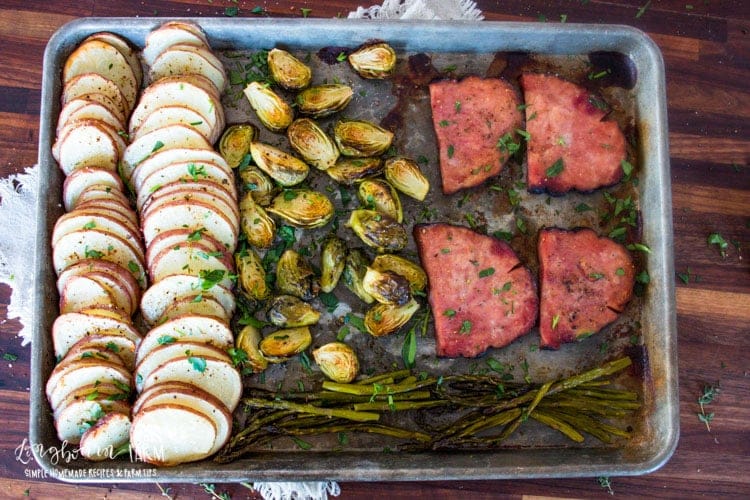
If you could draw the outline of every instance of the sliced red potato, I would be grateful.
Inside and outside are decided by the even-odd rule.
[[[53,146],[52,151],[54,157],[62,171],[67,175],[80,168],[95,167],[116,171],[120,157],[120,146],[115,138],[117,134],[110,126],[100,120],[86,120],[69,124],[65,127]],[[114,135],[110,132],[114,131]]]
[[[212,149],[178,148],[171,148],[171,149],[160,151],[152,155],[137,166],[130,177],[133,187],[137,187],[136,191],[139,195],[144,191],[143,184],[144,180],[154,173],[174,163],[209,162],[216,165],[230,174],[232,170],[228,165],[221,155]],[[226,188],[235,193],[233,181],[231,186],[226,186]],[[167,184],[167,181],[158,186],[160,187]],[[201,180],[199,179],[192,179],[192,175],[190,180]]]
[[[127,104],[127,111],[132,110],[135,104],[139,85],[132,69],[123,55],[113,46],[100,40],[90,40],[80,44],[67,59],[63,68],[63,82],[67,82],[78,75],[90,73],[97,73],[114,82],[122,92]]]
[[[212,130],[223,130],[225,122],[224,113],[219,94],[212,82],[206,78],[199,75],[189,75],[191,76],[171,77],[164,78],[150,85],[144,92],[130,118],[129,127],[129,132],[133,133],[154,110],[161,107],[179,105],[193,109],[205,118]]]
[[[137,198],[143,200],[157,192],[164,186],[177,182],[185,184],[201,181],[210,181],[229,191],[232,199],[236,201],[236,190],[233,173],[225,171],[222,167],[210,161],[193,160],[185,162],[177,162],[164,166],[144,177],[140,176],[133,184],[136,188]],[[143,209],[143,204],[139,207]]]
[[[91,400],[105,398],[111,401],[121,401],[128,402],[130,397],[131,391],[130,386],[121,384],[118,385],[112,382],[100,383],[94,383],[82,386],[74,390],[57,406],[52,408],[54,419],[68,405],[77,401],[84,400]]]
[[[180,203],[190,203],[199,202],[218,210],[230,221],[233,226],[239,228],[239,211],[236,201],[202,191],[190,189],[190,186],[186,186],[183,190],[165,194],[156,191],[148,204],[144,205],[141,211],[141,216],[142,220],[148,218],[150,214],[156,212],[163,206],[177,202]]]
[[[135,388],[139,393],[143,387],[143,383],[154,370],[170,360],[186,356],[191,357],[222,359],[231,363],[231,360],[224,350],[218,348],[203,342],[193,342],[184,340],[165,343],[156,347],[138,363],[134,371]]]
[[[139,362],[154,349],[163,344],[175,341],[205,342],[225,351],[233,346],[233,335],[227,324],[213,317],[196,315],[184,315],[163,323],[150,330],[140,343],[136,355],[136,362]]]
[[[67,281],[60,296],[59,305],[60,312],[63,314],[73,312],[77,312],[86,307],[103,306],[111,306],[123,311],[123,314],[130,314],[117,300],[107,286],[98,281],[86,276],[72,276]]]
[[[186,44],[176,44],[163,51],[151,64],[149,75],[151,82],[166,77],[188,75],[201,75],[209,79],[220,93],[225,89],[227,81],[226,73],[221,62],[211,51],[204,47]]]
[[[127,223],[138,227],[138,218],[134,211],[128,206],[118,199],[112,199],[100,198],[92,199],[87,195],[88,199],[84,201],[78,200],[73,210],[80,213],[93,212],[128,221]]]
[[[199,28],[193,26],[186,23],[168,23],[149,33],[146,38],[146,43],[142,53],[143,58],[147,65],[151,66],[157,58],[161,54],[173,45],[189,45],[208,48],[208,44],[207,40]]]
[[[128,198],[122,191],[113,189],[107,183],[103,184],[95,184],[87,186],[80,192],[75,204],[81,204],[88,201],[97,200],[116,201],[129,211],[133,212]],[[117,175],[114,171],[113,175]]]
[[[71,347],[66,355],[66,359],[72,353],[91,348],[101,348],[109,352],[116,354],[121,359],[125,366],[131,372],[135,366],[135,355],[138,344],[131,339],[123,335],[113,334],[91,334],[83,337]]]
[[[117,49],[124,57],[133,71],[137,84],[137,88],[141,87],[143,76],[143,72],[140,60],[136,51],[131,46],[127,40],[113,33],[107,32],[100,32],[89,36],[83,41],[94,40],[98,40],[107,43]]]
[[[119,177],[115,172],[105,169],[93,167],[78,169],[66,178],[63,184],[63,198],[66,211],[71,211],[75,206],[82,191],[91,186],[96,185],[102,186],[110,188],[110,191],[124,192],[124,185]]]
[[[110,412],[85,431],[80,438],[79,447],[80,452],[83,457],[93,461],[100,461],[114,458],[117,450],[128,443],[131,424],[130,418],[127,414],[116,412]]]
[[[58,122],[56,129],[56,135],[60,134],[65,125],[78,121],[90,119],[98,120],[108,124],[124,135],[126,128],[123,121],[107,106],[95,100],[85,97],[79,97],[65,104],[59,115]]]
[[[213,144],[217,141],[220,135],[220,131],[212,127],[207,119],[197,111],[186,106],[180,105],[173,105],[158,108],[149,113],[138,128],[134,131],[130,138],[134,140],[147,133],[162,127],[173,124],[180,124],[190,126],[194,128],[204,136],[207,140]]]
[[[142,410],[134,415],[130,431],[130,445],[138,457],[145,462],[161,466],[172,466],[182,463],[200,460],[208,457],[216,441],[217,429],[213,421],[206,415],[198,411],[184,406],[163,404],[150,407]]]
[[[198,295],[215,298],[227,312],[230,318],[235,308],[235,299],[231,291],[216,282],[210,282],[198,276],[177,275],[168,277],[154,284],[144,292],[141,302],[141,312],[145,321],[152,325],[156,324],[166,308],[174,301],[184,297]]]
[[[157,322],[159,324],[170,321],[174,319],[188,315],[199,315],[208,317],[212,317],[224,323],[229,323],[231,316],[221,303],[213,297],[201,294],[193,294],[181,298],[174,301],[165,309]]]
[[[236,246],[239,233],[239,228],[233,221],[229,220],[219,208],[212,204],[194,200],[187,202],[180,200],[160,205],[157,209],[150,211],[149,215],[142,220],[142,229],[146,246],[161,232],[180,227],[190,228],[194,230],[202,229],[222,243],[228,251],[233,252]]]
[[[146,262],[152,262],[155,256],[168,248],[180,247],[186,245],[208,252],[222,252],[226,254],[229,259],[233,259],[232,255],[227,251],[226,247],[217,240],[203,230],[193,230],[185,228],[178,228],[162,232],[153,239],[146,252]]]
[[[136,167],[142,162],[158,151],[176,148],[194,148],[212,150],[212,145],[198,131],[189,126],[174,124],[153,131],[143,135],[130,144],[126,149],[122,157],[122,163],[120,167],[120,175],[129,182]]]
[[[65,269],[58,277],[57,282],[58,292],[61,293],[69,277],[77,275],[85,275],[88,273],[95,273],[95,275],[106,275],[111,282],[115,282],[117,287],[125,291],[130,297],[136,309],[140,301],[141,289],[131,272],[117,264],[99,259],[85,259]]]
[[[121,401],[113,401],[104,399],[86,400],[80,400],[68,405],[60,412],[55,420],[55,425],[58,437],[60,441],[72,444],[79,444],[82,434],[88,429],[96,424],[99,419],[112,412],[120,413],[125,415],[129,414],[130,406],[128,403]]]
[[[187,190],[203,194],[208,194],[222,198],[226,202],[238,210],[237,199],[232,192],[222,184],[213,179],[197,180],[189,182],[187,186],[185,181],[180,179],[163,184],[151,193],[143,192],[144,196],[139,196],[137,200],[137,205],[140,210],[146,210],[152,200],[177,193],[182,193]]]
[[[128,219],[120,218],[115,218],[107,214],[90,210],[75,210],[60,217],[56,222],[52,232],[51,245],[54,247],[62,236],[71,232],[84,229],[100,229],[105,230],[117,235],[132,245],[143,257],[143,247],[138,230],[132,224]]]
[[[143,257],[140,249],[133,247],[130,243],[111,232],[99,229],[82,229],[65,234],[59,239],[52,252],[55,270],[58,275],[69,266],[83,259],[98,258],[115,263],[130,271],[138,281],[142,288],[146,288],[146,277]]]
[[[232,417],[222,402],[207,392],[197,387],[185,384],[180,389],[169,383],[164,384],[157,384],[151,387],[146,398],[142,395],[139,399],[138,410],[164,404],[177,405],[193,409],[209,417],[217,427],[217,436],[209,455],[216,453],[226,442],[231,434],[232,424]]]
[[[211,253],[192,245],[183,245],[162,250],[159,254],[155,255],[152,261],[148,262],[148,271],[152,282],[160,281],[170,276],[185,274],[199,275],[204,272],[220,271],[224,273],[220,284],[227,288],[232,288],[234,283],[232,277],[234,273],[234,265],[232,259],[227,257],[226,253]]]
[[[231,363],[224,360],[207,357],[196,357],[185,356],[169,360],[154,370],[150,374],[143,382],[143,391],[155,384],[170,381],[175,381],[189,383],[213,395],[221,401],[229,411],[234,411],[239,401],[242,391],[242,383],[240,373]]]
[[[81,312],[64,314],[57,317],[52,325],[51,334],[55,356],[59,358],[63,357],[75,343],[88,336],[99,335],[120,335],[130,340],[137,345],[141,341],[141,336],[131,323],[121,319]]]
[[[115,82],[100,74],[96,73],[83,73],[65,82],[62,92],[62,105],[81,97],[98,102],[106,107],[119,118],[122,123],[127,123],[128,111],[128,107],[127,102],[122,92]]]
[[[55,408],[75,390],[86,385],[98,383],[112,383],[118,385],[123,384],[131,388],[131,377],[130,372],[123,368],[115,365],[103,362],[93,362],[86,360],[69,365],[55,377],[50,376],[47,383],[46,392],[51,407]]]

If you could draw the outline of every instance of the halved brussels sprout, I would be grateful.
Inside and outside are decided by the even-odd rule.
[[[267,314],[268,320],[276,326],[285,327],[295,327],[312,325],[317,323],[321,314],[308,303],[299,298],[291,295],[280,295],[273,298],[269,301]]]
[[[306,301],[312,300],[318,293],[320,288],[313,271],[311,267],[299,253],[291,249],[287,249],[278,260],[276,268],[276,289],[283,294],[292,295]]]
[[[262,206],[266,206],[270,204],[275,193],[276,187],[273,182],[268,176],[255,166],[248,165],[248,167],[240,168],[239,173],[243,189],[251,194],[255,202]]]
[[[346,242],[334,235],[327,237],[322,246],[321,255],[321,275],[320,282],[322,291],[327,293],[332,291],[336,286],[344,269],[347,251]]]
[[[424,175],[415,161],[404,157],[392,157],[385,161],[385,178],[397,189],[407,195],[420,201],[424,200],[430,188],[429,181]]]
[[[410,286],[408,280],[402,276],[390,271],[379,271],[369,266],[362,280],[362,285],[365,291],[379,302],[384,304],[405,305],[410,299]]]
[[[404,305],[378,304],[369,309],[366,313],[364,319],[364,324],[367,332],[376,337],[388,335],[395,332],[407,323],[411,318],[419,309],[419,303],[412,299]]]
[[[362,158],[361,157],[377,156],[387,151],[390,147],[392,143],[394,135],[393,133],[371,122],[360,120],[343,120],[338,122],[334,126],[334,139],[341,153],[346,156]]]
[[[394,71],[396,63],[396,53],[387,43],[376,43],[364,46],[348,55],[348,60],[354,70],[361,76],[365,78],[376,79],[381,79],[391,77]]]
[[[344,270],[342,276],[345,286],[362,300],[370,305],[375,299],[365,291],[362,285],[362,281],[368,268],[368,257],[361,248],[350,249],[346,257]]]
[[[368,209],[374,209],[379,212],[389,216],[400,223],[403,221],[403,212],[400,200],[398,195],[394,188],[386,181],[377,179],[365,179],[359,184],[358,191],[358,197],[361,203]]]
[[[326,170],[326,173],[333,179],[341,184],[352,185],[364,179],[378,175],[383,171],[383,161],[379,158],[344,158],[337,161],[335,165]]]
[[[299,118],[290,125],[287,130],[287,137],[292,148],[299,153],[306,162],[321,170],[326,170],[335,164],[339,157],[339,151],[333,141],[313,120],[306,118]]]
[[[350,346],[341,342],[331,342],[320,347],[312,351],[313,358],[325,375],[334,382],[343,383],[349,383],[355,379],[359,371],[359,362],[356,354]]]
[[[311,69],[301,61],[288,52],[277,48],[275,48],[268,52],[267,62],[270,74],[274,81],[283,87],[290,90],[299,90],[307,87],[310,83],[312,76]]]
[[[280,217],[293,226],[307,229],[321,227],[328,223],[334,215],[334,205],[327,196],[320,192],[308,189],[287,189],[275,197],[267,211]]]
[[[300,353],[307,349],[312,344],[312,336],[308,326],[282,329],[269,334],[260,341],[259,348],[262,354],[271,362],[283,362],[288,358]]]
[[[290,154],[275,147],[261,142],[256,141],[251,144],[250,150],[253,160],[258,167],[281,185],[286,187],[298,184],[305,180],[309,172],[309,168],[306,163]]]
[[[257,82],[252,82],[244,89],[244,93],[253,109],[261,122],[265,127],[274,132],[280,132],[286,129],[292,122],[294,115],[291,106],[282,98],[267,86]]]
[[[250,144],[258,138],[258,129],[252,124],[237,124],[229,127],[224,131],[220,140],[219,147],[220,154],[231,168],[235,168],[239,166],[243,159],[250,152]]]
[[[417,264],[405,258],[392,254],[382,254],[375,257],[372,263],[371,267],[379,271],[391,271],[406,278],[410,284],[411,292],[419,292],[425,289],[427,282],[427,276],[423,269]]]
[[[401,250],[407,245],[408,241],[407,233],[403,226],[391,218],[374,210],[361,209],[357,209],[352,211],[350,218],[347,224],[364,243],[380,252],[393,252]]]
[[[264,300],[269,297],[270,293],[266,280],[266,273],[259,255],[251,248],[248,248],[235,254],[235,262],[238,279],[242,293],[252,300]]]
[[[268,365],[268,361],[261,352],[259,348],[261,337],[260,331],[255,327],[251,325],[246,325],[240,332],[236,338],[235,343],[236,347],[244,351],[247,356],[245,363],[252,369],[253,373],[259,373],[265,370]]]
[[[353,89],[347,85],[339,84],[325,84],[307,88],[298,94],[296,98],[297,108],[300,113],[317,118],[328,116],[346,107],[351,100],[353,95]]]
[[[240,218],[240,222],[241,228],[246,237],[248,242],[252,245],[259,248],[269,248],[273,243],[276,229],[276,225],[274,221],[266,212],[262,207],[255,202],[251,192],[248,192],[243,195],[239,204]]]

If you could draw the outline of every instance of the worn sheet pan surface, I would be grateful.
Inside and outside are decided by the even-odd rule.
[[[618,356],[635,353],[640,369],[629,382],[643,395],[644,407],[633,420],[634,438],[617,446],[573,445],[536,426],[498,450],[418,453],[386,453],[367,439],[342,451],[305,451],[281,445],[224,466],[210,461],[160,469],[126,459],[111,463],[95,464],[53,451],[60,450],[43,386],[55,362],[48,331],[58,312],[48,239],[55,221],[63,211],[60,205],[62,176],[50,154],[59,109],[60,67],[78,42],[97,31],[114,31],[142,48],[146,35],[164,19],[80,19],[64,27],[51,38],[45,55],[39,159],[42,168],[35,270],[37,278],[32,368],[30,438],[37,461],[52,475],[70,481],[163,481],[206,482],[269,480],[413,480],[526,478],[642,474],[658,468],[672,455],[679,433],[672,235],[664,71],[660,53],[654,43],[642,33],[629,27],[479,22],[379,22],[344,20],[281,19],[195,19],[230,70],[252,51],[280,46],[309,58],[319,81],[345,78],[356,87],[350,116],[378,121],[394,120],[399,153],[426,157],[433,190],[424,207],[405,201],[406,218],[426,217],[467,225],[466,213],[478,214],[486,231],[510,230],[516,215],[524,218],[531,235],[543,225],[593,226],[597,216],[571,210],[578,202],[601,203],[601,195],[570,195],[559,199],[527,194],[520,186],[513,217],[506,192],[523,179],[521,165],[509,166],[496,184],[502,187],[502,197],[485,188],[447,198],[440,195],[437,156],[425,88],[414,93],[397,91],[409,82],[379,84],[359,79],[344,65],[327,66],[315,53],[323,47],[355,47],[370,39],[389,41],[399,54],[397,77],[409,72],[409,56],[426,53],[433,68],[456,67],[441,76],[456,77],[472,74],[512,76],[513,67],[521,64],[571,77],[583,75],[591,53],[613,54],[630,76],[630,84],[599,90],[625,112],[617,118],[635,139],[631,153],[640,182],[631,192],[641,208],[642,239],[652,250],[640,264],[652,278],[644,294],[631,305],[623,319],[600,336],[557,351],[539,351],[536,330],[505,349],[492,350],[489,356],[517,367],[525,362],[531,379],[540,381],[586,369]],[[443,373],[471,370],[475,360],[435,360],[432,338],[421,339],[417,367]],[[385,339],[368,361],[379,369],[398,359],[401,339]],[[248,105],[237,97],[239,87],[232,87],[224,98],[229,123],[250,119]],[[515,237],[511,244],[534,271],[534,238]],[[261,138],[272,143],[275,137],[265,132]],[[335,337],[334,330],[321,336]],[[437,212],[425,214],[425,206]]]

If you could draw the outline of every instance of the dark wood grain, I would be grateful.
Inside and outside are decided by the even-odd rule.
[[[750,2],[743,0],[655,0],[643,11],[646,0],[626,0],[549,2],[540,0],[477,1],[488,20],[514,20],[559,22],[564,14],[567,22],[617,23],[631,25],[647,31],[661,48],[666,63],[675,240],[675,263],[678,273],[691,272],[689,284],[676,277],[679,347],[681,434],[677,452],[663,468],[647,476],[610,478],[616,497],[711,498],[747,498],[750,494],[750,336],[750,86]],[[65,22],[81,16],[221,16],[232,2],[187,0],[136,2],[113,0],[62,1],[1,0],[0,11],[0,176],[15,173],[36,162],[43,50],[50,35]],[[14,451],[28,434],[29,349],[21,346],[16,334],[20,325],[13,319],[0,324],[0,352],[19,356],[14,362],[3,361],[0,370],[0,496],[12,499],[27,494],[33,498],[156,498],[162,494],[156,484],[124,485],[69,485],[48,478],[30,477],[39,469],[16,459]],[[379,498],[386,494],[394,500],[421,497],[440,498],[609,497],[594,477],[564,480],[378,483],[341,483],[342,498]],[[240,16],[252,17],[251,9],[259,4],[271,16],[301,17],[300,7],[312,8],[311,17],[343,16],[361,4],[358,0],[343,0],[323,2],[278,0],[239,2]],[[715,414],[710,433],[697,417],[697,399],[704,384],[720,384],[721,392],[709,410]],[[199,485],[161,485],[179,498],[210,498]],[[726,259],[705,242],[708,235],[716,231],[731,241]],[[241,499],[252,493],[240,485],[217,485],[217,490]],[[5,319],[10,289],[0,286],[0,316]]]

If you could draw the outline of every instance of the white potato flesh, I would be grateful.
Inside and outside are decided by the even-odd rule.
[[[154,283],[170,276],[189,273],[197,276],[202,272],[221,271],[225,274],[220,284],[230,289],[234,283],[231,277],[234,273],[234,267],[220,256],[216,256],[195,247],[184,246],[164,249],[147,264],[150,278]]]
[[[89,460],[96,461],[100,461],[114,458],[116,451],[123,446],[128,443],[131,424],[130,417],[126,414],[116,412],[112,412],[107,414],[84,432],[80,439],[79,448],[81,455]]]
[[[121,335],[132,341],[137,345],[142,340],[139,332],[128,322],[111,317],[81,313],[66,313],[57,317],[53,323],[51,334],[53,342],[55,356],[61,358],[66,355],[70,348],[83,338],[92,335]]]
[[[115,82],[100,74],[96,73],[84,73],[76,76],[65,82],[62,92],[62,104],[64,105],[75,99],[83,98],[97,102],[107,107],[111,112],[117,116],[121,123],[126,124],[128,115],[128,104],[122,92]]]
[[[182,26],[171,25],[173,26],[164,26],[149,33],[146,38],[146,43],[142,52],[142,56],[146,64],[151,66],[158,57],[166,50],[175,45],[189,45],[207,48],[208,44],[202,33],[200,35],[191,29],[186,29]]]
[[[169,305],[162,313],[159,319],[158,323],[169,321],[176,318],[188,315],[199,315],[208,317],[212,317],[224,323],[228,324],[231,319],[231,314],[222,305],[219,301],[210,295],[196,294],[182,297]]]
[[[106,285],[88,276],[73,276],[68,279],[64,287],[60,296],[60,310],[61,314],[76,312],[88,307],[103,306],[111,306],[123,310],[123,314],[129,314],[127,310],[121,307],[121,306]]]
[[[151,202],[163,197],[189,191],[219,197],[232,206],[238,211],[237,200],[232,191],[219,182],[209,179],[192,180],[187,184],[184,179],[180,178],[164,184],[159,185],[157,189],[150,193],[144,193],[143,197],[137,200],[137,205],[140,210],[145,210]]]
[[[184,340],[205,342],[224,350],[228,349],[233,346],[233,336],[231,331],[225,323],[213,317],[196,315],[185,315],[160,324],[146,334],[139,345],[136,354],[136,362],[140,361],[154,349],[160,345],[159,338],[163,342],[172,340],[177,341]]]
[[[194,128],[204,136],[212,144],[216,142],[221,132],[211,126],[208,120],[198,112],[186,106],[178,105],[159,107],[148,114],[139,127],[135,130],[130,138],[134,140],[143,135],[154,130],[173,124],[180,124],[190,126]]]
[[[100,384],[106,383],[123,384],[131,388],[131,379],[130,372],[114,365],[103,363],[82,363],[82,362],[64,373],[61,377],[57,377],[52,385],[48,380],[47,389],[47,394],[50,405],[53,409],[59,406],[62,401],[73,391],[85,385],[95,384],[98,380]]]
[[[90,119],[98,120],[107,123],[118,131],[124,133],[125,129],[124,123],[105,105],[92,99],[78,97],[65,104],[59,115],[56,133],[59,135],[65,125],[78,121]]]
[[[67,175],[80,168],[95,167],[116,171],[120,155],[119,147],[115,140],[105,127],[108,126],[102,121],[88,120],[84,122],[72,123],[65,127],[62,134],[55,143],[52,149],[53,155],[62,171]]]
[[[91,426],[95,424],[102,415],[111,412],[116,412],[125,414],[129,412],[129,405],[121,401],[110,401],[105,398],[90,400],[81,400],[71,404],[66,407],[60,412],[55,421],[55,425],[58,437],[60,441],[66,441],[71,444],[79,444],[82,434]]]
[[[99,40],[111,45],[121,53],[128,63],[131,68],[136,79],[137,87],[140,88],[143,78],[143,71],[141,63],[136,52],[126,40],[115,34],[108,32],[99,32],[88,37],[83,41],[94,40]]]
[[[96,185],[103,186],[111,191],[124,192],[124,185],[118,175],[113,171],[100,168],[90,167],[76,170],[71,175],[67,176],[63,184],[63,200],[66,211],[73,210],[82,191],[91,186]]]
[[[154,349],[137,364],[134,373],[135,386],[137,391],[141,393],[143,382],[154,370],[170,360],[186,356],[204,358],[206,357],[220,359],[230,362],[232,361],[224,351],[206,343],[185,341],[178,341],[158,346]]]
[[[225,89],[227,82],[226,73],[220,60],[212,53],[203,47],[184,44],[176,44],[163,51],[153,62],[149,72],[150,81],[157,81],[164,77],[188,75],[201,75],[209,79],[221,93]]]
[[[234,175],[212,161],[192,160],[194,161],[179,161],[161,167],[150,173],[145,170],[141,172],[144,176],[138,175],[133,184],[137,195],[137,204],[140,199],[139,211],[144,208],[146,199],[156,193],[163,187],[176,182],[185,184],[202,181],[210,181],[229,191],[231,200],[236,200],[236,188],[234,184]]]

